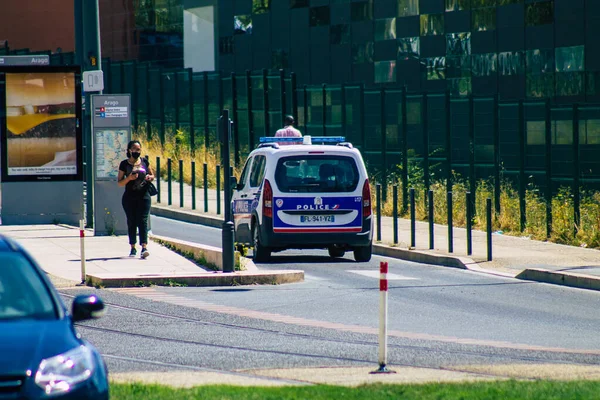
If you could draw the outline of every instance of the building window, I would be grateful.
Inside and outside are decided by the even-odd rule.
[[[221,37],[219,40],[219,50],[220,54],[233,54],[234,50],[234,46],[233,37]]]
[[[420,37],[409,37],[407,38],[402,38],[398,39],[398,58],[403,60],[414,59],[419,59],[420,51]]]
[[[310,26],[313,27],[318,26],[329,25],[330,21],[330,10],[329,6],[323,6],[319,7],[314,7],[310,9]]]
[[[528,97],[538,98],[553,97],[555,88],[554,75],[554,49],[537,49],[525,51],[525,56],[526,88],[526,93]]]
[[[446,78],[456,78],[471,77],[471,58],[466,55],[462,56],[450,56],[446,57],[445,65],[446,69]]]
[[[420,16],[420,36],[439,35],[444,35],[444,14],[425,14]]]
[[[564,72],[583,71],[585,58],[584,46],[575,46],[573,47],[564,47],[555,49],[556,65],[556,72]]]
[[[427,58],[421,59],[422,64],[425,68],[426,72],[426,80],[441,80],[445,79],[445,75],[446,59],[445,57],[435,57],[433,58]]]
[[[390,40],[396,39],[396,18],[390,18],[386,19],[379,19],[375,21],[375,41],[379,41]]]
[[[553,17],[554,19],[553,11],[554,5],[552,1],[548,1],[544,2],[539,2],[528,4],[526,4],[525,17],[526,15],[526,26],[535,26],[549,24],[553,23]]]
[[[589,71],[587,72],[587,76],[586,83],[587,81],[586,94],[589,96],[593,96],[600,95],[600,72],[594,71]]]
[[[240,15],[238,16],[234,16],[234,34],[252,34],[252,15]]]
[[[351,3],[351,18],[352,22],[357,22],[371,20],[373,19],[373,5],[371,1],[365,1],[361,2]]]
[[[496,0],[471,0],[471,8],[473,9],[491,7],[495,7],[497,4]]]
[[[469,95],[472,91],[472,87],[471,78],[458,78],[454,79],[447,79],[447,85],[450,95],[454,97],[464,97]]]
[[[353,64],[368,63],[373,63],[373,42],[354,44],[352,49],[353,53]]]
[[[473,10],[471,14],[471,30],[476,32],[477,31],[487,31],[496,29],[496,7],[492,8],[485,8]]]
[[[346,44],[350,43],[350,26],[346,24],[341,24],[339,25],[334,25],[330,27],[330,38],[331,44]]]
[[[500,75],[505,76],[510,76],[514,75],[523,74],[524,67],[523,64],[523,56],[522,52],[503,52],[498,54],[498,68]]]
[[[290,8],[299,8],[308,7],[309,3],[308,5],[309,1],[307,0],[290,0]]]
[[[470,5],[470,0],[445,0],[445,10],[448,12],[464,10],[468,10],[471,8]]]
[[[486,53],[484,54],[476,54],[472,56],[472,61],[471,65],[472,71],[472,76],[479,77],[485,77],[490,76],[496,74],[497,70],[498,60],[498,55],[495,53]]]
[[[454,33],[446,35],[447,41],[447,47],[446,51],[447,55],[471,55],[471,32],[464,32],[462,33]]]
[[[255,14],[261,14],[266,13],[269,11],[270,5],[270,0],[252,0],[252,13]]]
[[[285,69],[289,67],[289,64],[288,60],[289,60],[287,51],[282,49],[276,49],[272,51],[272,68],[277,69]]]
[[[398,0],[398,17],[412,16],[419,15],[419,0]]]
[[[377,83],[381,83],[396,82],[396,61],[380,61],[374,63],[374,69],[375,73],[374,82]]]

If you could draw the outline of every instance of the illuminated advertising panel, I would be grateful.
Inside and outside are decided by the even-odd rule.
[[[79,69],[71,67],[9,67],[0,69],[0,81],[4,89],[4,96],[0,96],[4,102],[2,107],[5,111],[2,126],[2,181],[53,180],[82,180],[81,133],[80,125],[81,115],[81,98]]]

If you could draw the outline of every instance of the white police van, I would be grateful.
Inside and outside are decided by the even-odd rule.
[[[289,249],[328,249],[330,257],[342,257],[346,251],[353,251],[355,260],[359,262],[370,261],[372,253],[372,219],[371,194],[366,170],[360,152],[342,137],[317,137],[305,136],[301,138],[261,137],[259,147],[250,153],[232,197],[232,207],[235,229],[235,239],[238,244],[252,244],[255,262],[267,262],[273,252]]]

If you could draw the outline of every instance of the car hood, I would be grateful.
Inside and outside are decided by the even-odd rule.
[[[35,374],[41,360],[66,352],[82,343],[76,336],[69,319],[59,320],[33,320],[11,321],[0,321],[0,375],[20,375],[29,370]]]

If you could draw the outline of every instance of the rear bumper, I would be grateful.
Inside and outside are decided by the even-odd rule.
[[[372,222],[372,216],[363,219],[363,227],[360,232],[342,232],[338,231],[326,232],[293,232],[277,233],[273,232],[272,223],[272,218],[264,218],[263,223],[260,227],[260,237],[263,245],[274,250],[281,249],[305,249],[326,248],[332,245],[336,245],[346,247],[354,247],[367,246],[371,244],[373,235]]]

